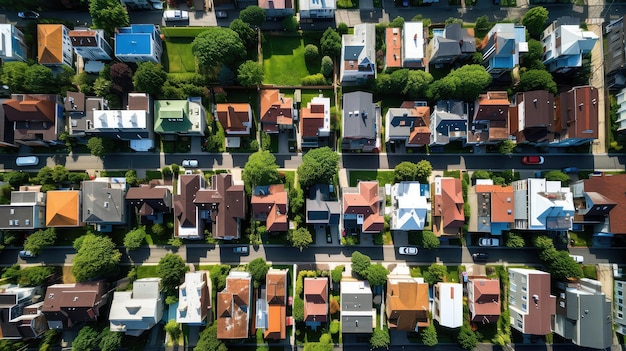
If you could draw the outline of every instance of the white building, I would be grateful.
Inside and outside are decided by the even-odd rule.
[[[375,26],[372,24],[357,24],[354,28],[354,34],[344,34],[342,37],[342,48],[340,66],[340,82],[345,83],[359,85],[366,84],[369,79],[376,77],[375,37]]]
[[[460,328],[463,324],[463,288],[461,283],[446,283],[440,282],[434,285],[434,289],[433,318],[438,321],[441,326],[452,328]]]
[[[569,187],[562,187],[560,181],[548,181],[545,179],[530,178],[512,182],[514,193],[514,229],[531,230],[565,231],[571,230],[574,216],[574,208],[573,195]]]
[[[179,296],[178,307],[176,310],[176,322],[195,325],[206,325],[207,317],[210,323],[211,317],[211,280],[208,271],[195,271],[186,273],[184,283],[179,286]]]
[[[330,19],[334,18],[336,7],[336,0],[299,0],[299,13],[301,19]]]
[[[424,28],[422,22],[405,22],[402,33],[403,37],[402,54],[402,66],[406,68],[423,68],[426,66],[425,57],[425,51]]]
[[[0,58],[4,61],[21,61],[23,62],[27,60],[27,48],[25,42],[24,34],[13,24],[0,24]]]
[[[160,278],[144,278],[136,280],[133,284],[133,292],[122,291],[114,292],[113,299],[109,316],[110,326],[110,330],[116,332],[123,332],[127,335],[136,336],[140,335],[145,331],[149,330],[161,320],[163,313],[163,302],[160,290]]]

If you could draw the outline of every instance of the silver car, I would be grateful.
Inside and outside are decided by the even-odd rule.
[[[417,247],[412,247],[404,246],[399,248],[399,254],[404,255],[417,255],[418,251]]]

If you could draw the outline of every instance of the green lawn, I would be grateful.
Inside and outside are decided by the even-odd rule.
[[[301,85],[302,78],[309,75],[319,73],[321,56],[316,62],[309,65],[306,64],[304,58],[304,49],[307,44],[313,44],[319,47],[319,42],[309,38],[297,37],[273,36],[267,35],[263,48],[264,83],[269,84],[286,85],[290,85],[294,86]]]
[[[350,170],[349,173],[349,182],[350,186],[357,186],[358,180],[378,180],[380,186],[384,186],[384,184],[394,184],[394,174],[393,170],[366,171],[362,171]]]
[[[137,266],[137,279],[153,277],[158,277],[157,270],[157,266],[155,265],[140,265],[142,266]]]
[[[176,73],[195,72],[195,57],[192,52],[191,47],[192,42],[198,34],[206,30],[208,28],[198,27],[162,27],[161,31],[164,37],[165,44],[164,51],[164,55],[168,59],[162,63],[166,70],[171,73]]]
[[[591,247],[592,245],[592,233],[590,232],[571,232],[570,230],[569,235],[570,239],[574,241],[574,242],[573,246],[586,247]]]

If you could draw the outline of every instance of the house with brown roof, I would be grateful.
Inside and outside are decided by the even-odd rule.
[[[330,98],[321,95],[313,98],[307,105],[301,109],[300,120],[300,126],[301,148],[313,148],[327,146],[329,145],[330,129]]]
[[[226,135],[226,147],[233,148],[238,148],[241,144],[241,137],[249,136],[253,117],[252,116],[252,109],[249,103],[218,103],[216,106],[216,114],[219,121],[223,128]]]
[[[288,269],[270,269],[266,276],[266,284],[261,297],[257,302],[256,323],[256,328],[264,330],[263,334],[265,339],[273,339],[278,340],[285,339],[286,335],[286,308],[288,295],[287,288],[287,279]]]
[[[180,174],[177,184],[177,193],[174,197],[175,233],[176,237],[188,239],[202,239],[204,234],[204,221],[200,220],[199,211],[194,203],[198,192],[205,187],[204,177],[198,174],[186,175]]]
[[[65,26],[61,24],[37,24],[38,58],[38,63],[47,66],[55,66],[66,65],[72,68],[73,62],[73,48],[69,29]]]
[[[4,143],[13,145],[42,146],[46,146],[59,143],[58,138],[61,133],[65,130],[65,120],[62,111],[62,103],[59,96],[55,94],[12,94],[10,99],[5,100],[3,103],[5,118],[5,127],[8,133],[5,133],[5,138]]]
[[[231,271],[226,279],[226,286],[222,291],[217,293],[217,339],[244,339],[249,337],[250,333],[250,322],[252,303],[252,279],[250,273],[241,271]]]
[[[401,28],[386,28],[385,35],[386,43],[385,64],[385,68],[402,68],[402,43]]]
[[[126,194],[126,201],[130,207],[135,213],[141,217],[142,222],[163,223],[163,215],[172,213],[172,195],[168,187],[160,186],[156,186],[152,184],[138,186],[129,188]]]
[[[432,208],[433,232],[438,236],[457,236],[465,221],[464,208],[464,200],[462,194],[462,183],[460,179],[448,177],[436,177],[434,182],[431,185],[431,189],[433,209]]]
[[[80,214],[81,214],[81,200],[82,194],[80,190],[49,190],[46,194],[46,227],[78,227],[83,225]]]
[[[343,212],[343,227],[345,231],[351,235],[357,235],[361,233],[380,233],[384,228],[384,223],[383,208],[385,196],[383,187],[379,187],[378,181],[360,181],[356,187],[343,188],[342,204]]]
[[[11,204],[0,205],[0,229],[11,230],[33,230],[45,228],[46,194],[40,191],[41,186],[27,187],[29,186],[22,186],[19,191],[11,191]]]
[[[618,189],[622,189],[626,183],[626,174],[615,174],[611,175],[603,174],[599,176],[593,176],[588,179],[582,180],[583,187],[582,191],[587,197],[590,201],[585,203],[585,209],[580,209],[578,212],[584,211],[586,217],[596,214],[601,214],[597,211],[610,211],[608,214],[608,224],[603,219],[594,230],[594,238],[604,235],[610,234],[620,236],[626,234],[626,203],[626,193],[623,191],[615,191]],[[577,191],[577,182],[572,185],[575,195],[579,194],[581,191]],[[610,199],[602,200],[599,196],[589,195],[595,193],[604,197],[610,197]],[[578,220],[575,214],[574,221]],[[579,202],[577,208],[581,207]],[[606,218],[607,215],[602,215]],[[591,210],[591,212],[586,211]]]
[[[246,196],[243,184],[234,184],[231,174],[217,174],[212,176],[209,188],[198,190],[192,203],[196,206],[199,215],[210,227],[213,238],[217,239],[228,240],[239,239],[241,235],[241,222],[246,216]]]
[[[480,278],[470,278],[467,286],[470,321],[477,323],[496,323],[498,320],[501,313],[500,282],[498,279],[492,279]]]
[[[506,91],[492,91],[485,94],[480,94],[475,103],[474,112],[468,124],[467,143],[476,145],[495,144],[503,141],[509,139],[509,109],[510,103],[508,99],[508,95]]]
[[[524,334],[541,335],[546,335],[552,332],[551,327],[551,323],[556,313],[556,297],[551,294],[551,287],[550,274],[542,271],[530,269],[516,268],[509,268],[509,307],[511,322],[511,327]]]
[[[514,221],[514,192],[512,186],[508,186],[494,185],[492,180],[479,180],[475,186],[470,188],[468,192],[468,202],[473,210],[470,212],[469,227],[470,232],[488,233],[494,235],[501,235],[503,231],[508,231],[511,227]]]
[[[80,323],[97,321],[100,315],[101,308],[107,304],[108,297],[107,290],[107,285],[104,280],[96,281],[67,284],[56,284],[48,287],[45,294],[42,311],[47,320],[50,329],[60,329],[71,328]]]
[[[303,285],[304,283],[304,321],[307,326],[315,330],[323,323],[328,322],[329,302],[329,294],[328,290],[329,286],[329,282],[327,277],[317,277],[315,278],[304,278]]]
[[[518,144],[524,143],[539,144],[549,143],[553,141],[555,136],[555,128],[554,113],[556,104],[554,95],[545,90],[537,90],[533,91],[516,93],[513,103],[509,110],[510,124],[510,133],[515,139]]]
[[[260,119],[262,126],[262,130],[266,133],[271,134],[275,134],[282,130],[293,129],[293,118],[294,114],[293,107],[293,98],[286,97],[276,89],[262,89],[260,93]]]
[[[429,310],[428,284],[424,282],[423,278],[415,278],[408,276],[396,276],[392,274],[388,276],[387,285],[385,307],[385,311],[389,328],[402,331],[407,331],[411,332],[430,325]]]
[[[568,91],[560,94],[557,100],[556,117],[556,131],[558,134],[551,146],[564,147],[581,145],[592,142],[598,138],[599,92],[595,87],[589,86],[574,87]]]
[[[288,194],[283,184],[274,184],[272,185],[260,186],[254,187],[251,199],[251,206],[253,219],[265,223],[268,232],[276,232],[287,231],[289,227],[287,214],[288,208]]]
[[[30,339],[37,338],[44,334],[48,329],[47,321],[41,311],[43,303],[41,300],[41,289],[38,287],[22,287],[10,285],[5,288],[0,289],[0,338],[4,339],[13,340]]]
[[[280,18],[294,15],[294,5],[292,0],[258,0],[258,6],[265,10],[266,17],[271,18]]]
[[[430,108],[425,101],[406,101],[398,108],[389,108],[385,118],[385,143],[394,143],[398,145],[403,145],[407,147],[421,147],[429,144],[431,140],[430,119]]]

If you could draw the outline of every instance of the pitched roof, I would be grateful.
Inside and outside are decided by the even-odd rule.
[[[249,126],[251,118],[251,108],[249,103],[221,103],[217,104],[216,113],[219,121],[227,134],[234,132],[242,132],[249,131]]]
[[[514,220],[514,194],[512,186],[490,185],[480,185],[476,184],[475,189],[476,193],[490,193],[490,203],[491,201],[490,211],[491,221],[501,223],[512,223]]]
[[[246,197],[243,185],[234,185],[232,175],[223,173],[214,175],[211,177],[211,183],[209,188],[198,191],[193,202],[199,210],[210,210],[213,237],[217,239],[232,238],[236,239],[240,237],[240,220],[246,216]]]
[[[462,185],[460,179],[445,177],[436,177],[435,182],[434,203],[433,207],[434,211],[433,216],[442,217],[442,228],[454,227],[455,228],[461,227],[464,223],[464,202],[462,194]],[[441,189],[439,194],[436,189]]]
[[[366,232],[378,232],[383,230],[384,224],[384,218],[380,212],[379,203],[380,202],[378,182],[376,181],[360,181],[356,189],[358,192],[351,193],[344,191],[343,194],[343,204],[344,214],[354,214],[363,215],[364,219],[362,227],[362,230]]]
[[[252,282],[250,274],[246,272],[231,272],[226,279],[226,288],[217,294],[217,321],[218,327],[217,335],[218,339],[243,339],[249,337],[250,304],[251,298]]]
[[[266,221],[266,227],[268,231],[284,231],[288,230],[288,219],[287,215],[288,207],[288,194],[284,187],[284,184],[275,184],[267,186],[261,186],[255,187],[251,200],[251,204],[254,220]]]
[[[277,132],[277,125],[293,125],[293,99],[286,97],[276,89],[262,89],[260,95],[260,106],[261,122],[265,131],[270,132]]]
[[[38,49],[38,62],[41,64],[56,64],[63,63],[63,30],[64,26],[61,24],[38,24],[37,27]]]
[[[143,186],[129,188],[126,194],[126,200],[130,206],[135,208],[141,216],[147,216],[159,213],[170,213],[172,208],[171,200],[172,201],[171,193],[167,187],[156,187],[152,185],[141,185]]]
[[[264,332],[264,337],[272,339],[284,339],[286,336],[286,306],[288,294],[287,293],[287,269],[282,270],[270,269],[266,276],[266,300],[268,304],[268,325]]]
[[[49,323],[56,321],[60,323],[54,325],[61,324],[66,327],[76,323],[91,321],[97,320],[100,308],[106,304],[106,292],[107,286],[104,280],[69,284],[57,284],[50,286],[46,289],[42,311],[45,315]]]
[[[623,191],[615,191],[618,189],[623,189],[623,185],[626,184],[626,174],[603,175],[599,176],[594,176],[584,180],[584,189],[586,193],[592,192],[596,192],[606,196],[607,194],[617,205],[609,212],[610,231],[614,234],[626,234],[626,221],[623,219],[626,218],[626,193]]]
[[[47,192],[46,199],[46,227],[74,227],[80,225],[80,190],[66,190],[52,191],[53,190]]]
[[[201,188],[201,175],[179,175],[179,194],[174,196],[174,211],[176,219],[181,227],[196,227],[197,225],[196,221],[197,217],[196,208],[194,201],[198,192]]]
[[[416,326],[423,327],[430,325],[429,319],[428,284],[421,279],[415,278],[399,278],[389,278],[387,282],[387,289],[385,305],[386,313],[388,321],[390,327],[398,330],[409,331],[414,331]]]
[[[125,187],[119,187],[116,182],[117,178],[113,179],[104,178],[95,180],[82,182],[83,200],[82,217],[84,222],[88,223],[111,224],[120,224],[126,221]]]
[[[430,212],[431,206],[428,202],[429,198],[428,185],[422,185],[418,182],[402,182],[392,185],[392,195],[394,207],[391,223],[391,229],[398,230],[423,230],[427,217],[428,212]]]
[[[316,278],[304,278],[304,322],[326,322],[328,319],[328,277],[318,277]]]
[[[293,8],[293,4],[291,0],[259,0],[259,7],[260,7],[267,10],[272,9],[272,10],[279,9],[291,9]]]
[[[11,122],[20,121],[35,121],[54,122],[56,114],[56,100],[57,96],[53,94],[14,94],[11,99],[5,100],[3,103],[6,119]]]
[[[385,63],[386,67],[402,67],[402,60],[401,51],[402,47],[401,28],[386,28],[386,34],[385,32],[386,42],[386,58]]]
[[[184,281],[179,287],[179,298],[178,307],[176,313],[176,321],[179,323],[202,323],[206,318],[211,309],[211,295],[209,277],[210,273],[207,271],[186,272]]]
[[[500,283],[498,279],[493,279],[473,278],[475,279],[470,279],[473,297],[473,301],[469,301],[470,305],[470,312],[472,316],[472,320],[476,322],[483,322],[486,320],[490,323],[496,322],[501,312],[500,289]]]
[[[575,87],[568,91],[560,95],[561,128],[567,129],[567,138],[598,139],[598,124],[599,104],[598,89],[591,86],[581,86]]]
[[[319,132],[323,129],[329,132],[330,124],[330,99],[326,97],[321,97],[319,96],[312,99],[312,101],[307,104],[307,107],[303,107],[301,110],[300,132],[302,137],[314,137],[319,136]]]
[[[425,145],[430,143],[430,138],[431,134],[430,127],[430,107],[421,102],[405,101],[400,108],[391,108],[388,110],[386,124],[386,132],[387,140],[392,139],[404,139],[406,144],[420,146]]]
[[[343,105],[342,134],[344,138],[363,139],[361,138],[372,139],[376,139],[378,130],[375,110],[375,106],[372,101],[372,94],[368,92],[358,91],[344,94]]]
[[[554,137],[554,128],[555,98],[552,94],[545,90],[536,90],[533,91],[517,93],[515,100],[515,106],[510,107],[510,130],[511,134],[516,136],[518,143],[526,140],[533,142],[551,141]]]

